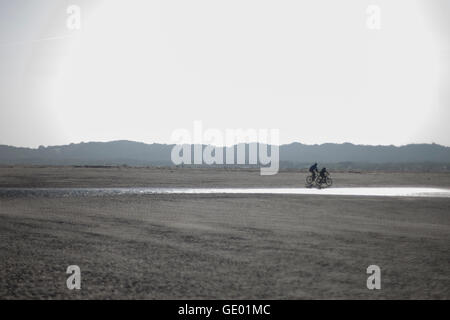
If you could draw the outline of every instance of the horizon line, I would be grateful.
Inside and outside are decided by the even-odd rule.
[[[289,143],[277,144],[273,144],[261,142],[253,141],[255,142],[237,142],[232,145],[227,146],[227,145],[220,146],[209,144],[201,144],[204,146],[212,146],[216,148],[227,148],[241,144],[266,144],[272,146],[276,146],[280,147],[295,144],[299,144],[307,146],[320,146],[328,144],[342,145],[349,144],[355,146],[378,147],[395,147],[397,148],[414,145],[435,145],[440,146],[446,148],[450,148],[450,146],[438,143],[432,142],[416,142],[405,144],[400,145],[390,144],[366,144],[347,142],[332,142],[316,143],[312,144],[304,143],[298,141],[294,141]],[[62,147],[66,146],[75,145],[95,143],[105,143],[124,142],[137,143],[147,145],[152,145],[154,144],[171,146],[176,145],[200,145],[197,143],[186,143],[182,144],[170,143],[166,143],[154,142],[150,143],[132,140],[121,139],[119,140],[97,141],[92,141],[84,142],[86,141],[74,142],[57,145],[40,145],[36,147],[19,146],[13,145],[4,144],[0,144],[0,146],[13,147],[13,148],[24,149],[38,150],[42,148],[47,148]]]

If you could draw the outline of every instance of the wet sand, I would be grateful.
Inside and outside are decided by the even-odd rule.
[[[74,188],[81,187],[94,188],[117,187],[184,187],[191,188],[202,187],[226,188],[287,187],[304,187],[307,171],[283,170],[272,176],[261,176],[258,169],[249,170],[245,169],[210,169],[154,168],[113,167],[109,168],[51,167],[0,167],[0,188],[16,187],[23,188],[31,187],[36,188]],[[428,187],[450,187],[450,173],[424,173],[402,172],[387,173],[379,172],[360,172],[352,173],[331,171],[335,187],[378,187],[391,186]]]
[[[182,299],[235,299],[387,299],[450,299],[450,199],[436,198],[298,195],[245,194],[151,194],[90,197],[0,196],[0,297],[4,299],[96,299]],[[302,187],[306,173],[284,172],[272,177],[261,177],[256,170],[156,169],[136,168],[89,169],[83,168],[0,168],[0,188],[127,187]],[[344,187],[403,186],[450,188],[450,175],[406,173],[331,173],[336,185]],[[373,263],[381,267],[383,289],[374,291],[366,289],[366,268]],[[82,290],[70,292],[66,286],[66,267],[74,264],[80,266],[82,275]]]

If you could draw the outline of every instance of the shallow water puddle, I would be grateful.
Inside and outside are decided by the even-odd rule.
[[[346,188],[329,188],[325,189],[307,188],[0,188],[0,196],[7,197],[27,196],[48,197],[60,196],[64,197],[75,196],[98,196],[152,194],[260,194],[301,195],[366,196],[403,197],[442,197],[446,198],[450,197],[450,189],[437,188],[413,187],[350,187]]]

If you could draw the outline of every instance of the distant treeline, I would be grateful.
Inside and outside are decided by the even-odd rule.
[[[320,163],[318,164],[320,168],[325,167],[330,170],[349,172],[369,171],[398,172],[450,172],[450,163],[381,163],[377,164],[371,163],[356,163],[346,162],[344,163]],[[180,165],[176,168],[227,168],[231,169],[236,168],[242,168],[255,169],[259,168],[259,165]],[[280,170],[294,170],[307,172],[312,163],[285,162],[283,160],[280,164]]]
[[[325,167],[331,170],[344,171],[381,171],[400,172],[404,171],[413,172],[450,172],[450,163],[434,163],[430,162],[416,163],[363,163],[344,162],[340,163],[319,163],[319,167]],[[310,164],[288,162],[280,162],[280,169],[308,169]]]

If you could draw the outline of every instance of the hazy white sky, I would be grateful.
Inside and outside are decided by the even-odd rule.
[[[449,26],[450,1],[442,0],[317,0],[299,1],[277,0],[166,0],[162,1],[136,0],[91,0],[51,1],[0,0],[0,144],[23,146],[54,145],[85,141],[133,140],[149,143],[169,143],[172,132],[179,128],[192,129],[194,120],[202,120],[205,128],[232,128],[280,128],[280,143],[297,141],[303,143],[348,142],[363,144],[400,144],[430,142],[450,145],[449,46]],[[81,7],[82,29],[73,31],[66,28],[67,8],[71,3]],[[366,25],[368,4],[378,5],[381,10],[381,30],[369,30]]]

